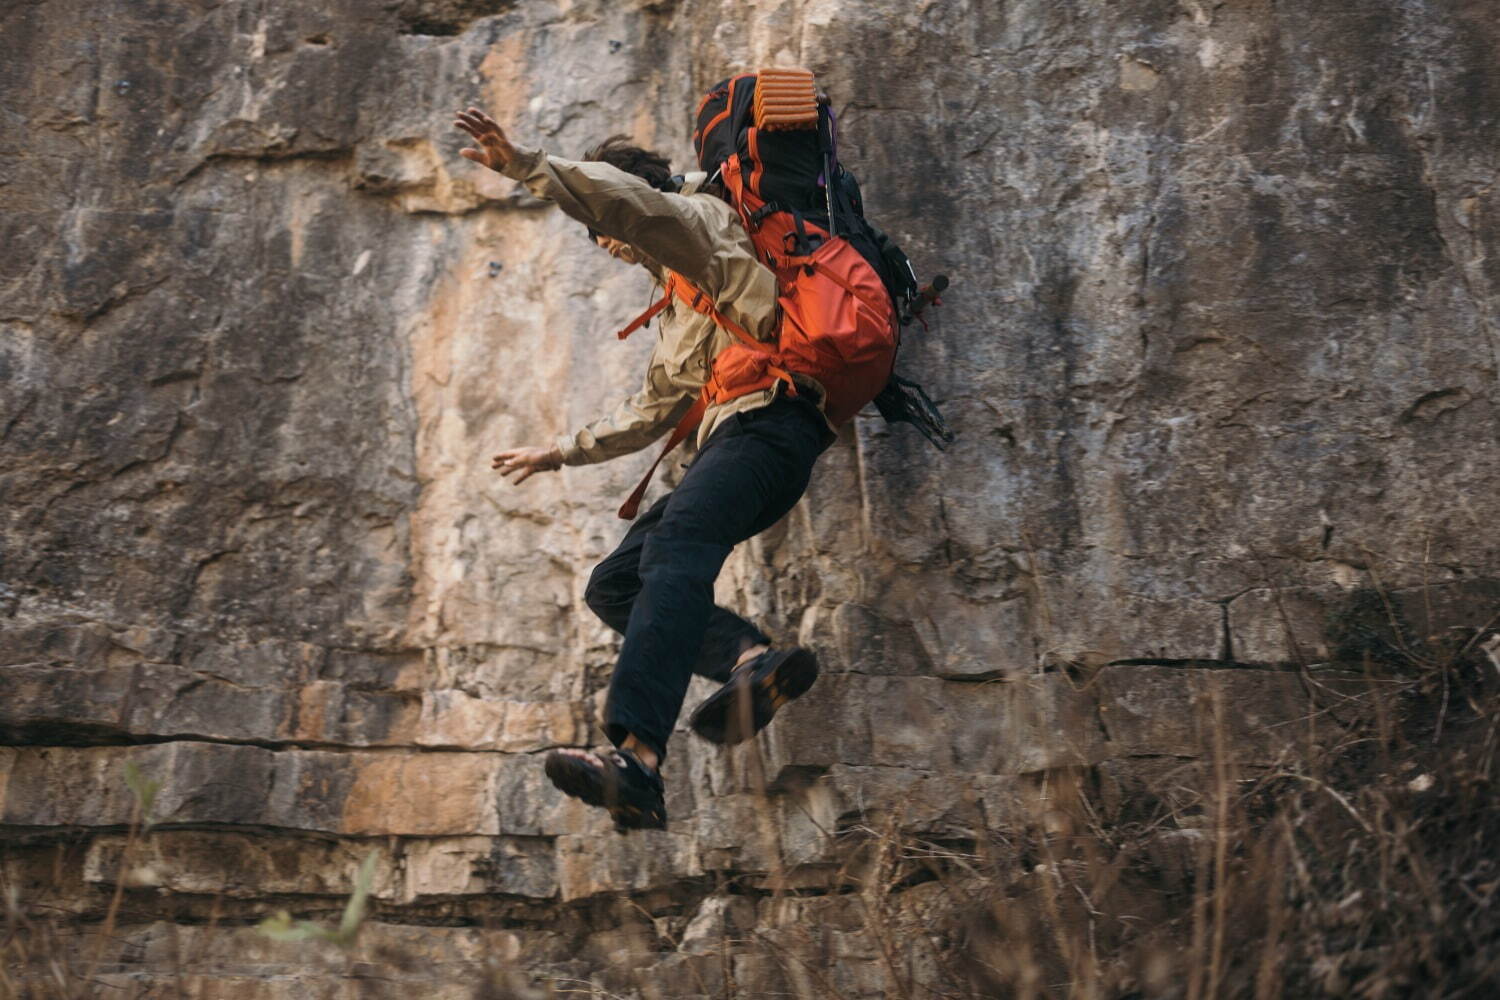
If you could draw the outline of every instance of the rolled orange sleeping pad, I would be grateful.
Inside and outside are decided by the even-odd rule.
[[[769,131],[816,128],[818,120],[818,103],[814,77],[811,71],[799,68],[789,69],[762,69],[757,73],[754,101],[754,120],[756,128]]]

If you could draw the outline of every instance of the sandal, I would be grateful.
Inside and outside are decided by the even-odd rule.
[[[545,774],[559,790],[588,804],[608,810],[619,832],[624,833],[631,829],[666,829],[667,819],[664,800],[664,785],[659,774],[646,768],[633,752],[622,749],[613,749],[605,753],[581,753],[554,749],[545,757]]]
[[[794,647],[785,651],[769,650],[735,669],[728,681],[697,708],[690,719],[690,727],[700,736],[714,743],[733,744],[747,740],[767,725],[781,706],[805,693],[817,679],[819,671],[815,655],[809,649]]]

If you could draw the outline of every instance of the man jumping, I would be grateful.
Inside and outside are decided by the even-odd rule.
[[[751,737],[787,701],[804,693],[818,677],[815,656],[799,646],[780,649],[757,627],[713,603],[713,584],[732,547],[777,523],[804,494],[815,461],[835,437],[820,407],[823,392],[813,379],[797,376],[795,397],[780,383],[707,407],[698,430],[699,452],[677,488],[636,519],[617,548],[591,573],[585,600],[601,619],[624,637],[605,708],[604,731],[616,749],[602,754],[564,748],[548,754],[545,771],[559,790],[610,811],[619,828],[664,828],[666,818],[660,769],[693,673],[724,683],[690,718],[693,730],[713,742],[734,743]],[[693,407],[710,375],[713,359],[733,341],[714,314],[762,341],[776,340],[777,281],[761,263],[735,209],[713,191],[676,190],[668,160],[614,136],[576,162],[513,146],[498,125],[478,108],[467,108],[454,123],[479,145],[461,150],[464,157],[510,177],[587,227],[592,239],[619,261],[644,266],[658,282],[679,292],[660,312],[658,336],[641,389],[606,416],[548,446],[514,448],[495,455],[491,466],[518,485],[537,473],[606,460],[640,450],[667,433]]]

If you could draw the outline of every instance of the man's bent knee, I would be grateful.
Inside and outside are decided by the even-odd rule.
[[[623,614],[627,616],[636,596],[640,589],[640,580],[635,572],[609,572],[606,564],[602,564],[593,571],[585,588],[584,599],[590,609],[607,624],[613,625],[616,618]]]

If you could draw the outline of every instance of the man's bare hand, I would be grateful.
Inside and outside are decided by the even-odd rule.
[[[454,126],[468,133],[479,145],[480,149],[464,148],[460,152],[463,157],[499,172],[516,156],[516,150],[497,123],[478,108],[470,107],[463,111],[456,112]]]
[[[561,451],[554,446],[550,448],[534,447],[519,448],[503,451],[492,458],[492,468],[507,477],[517,473],[512,482],[517,485],[539,472],[554,471],[562,467],[563,459]]]

